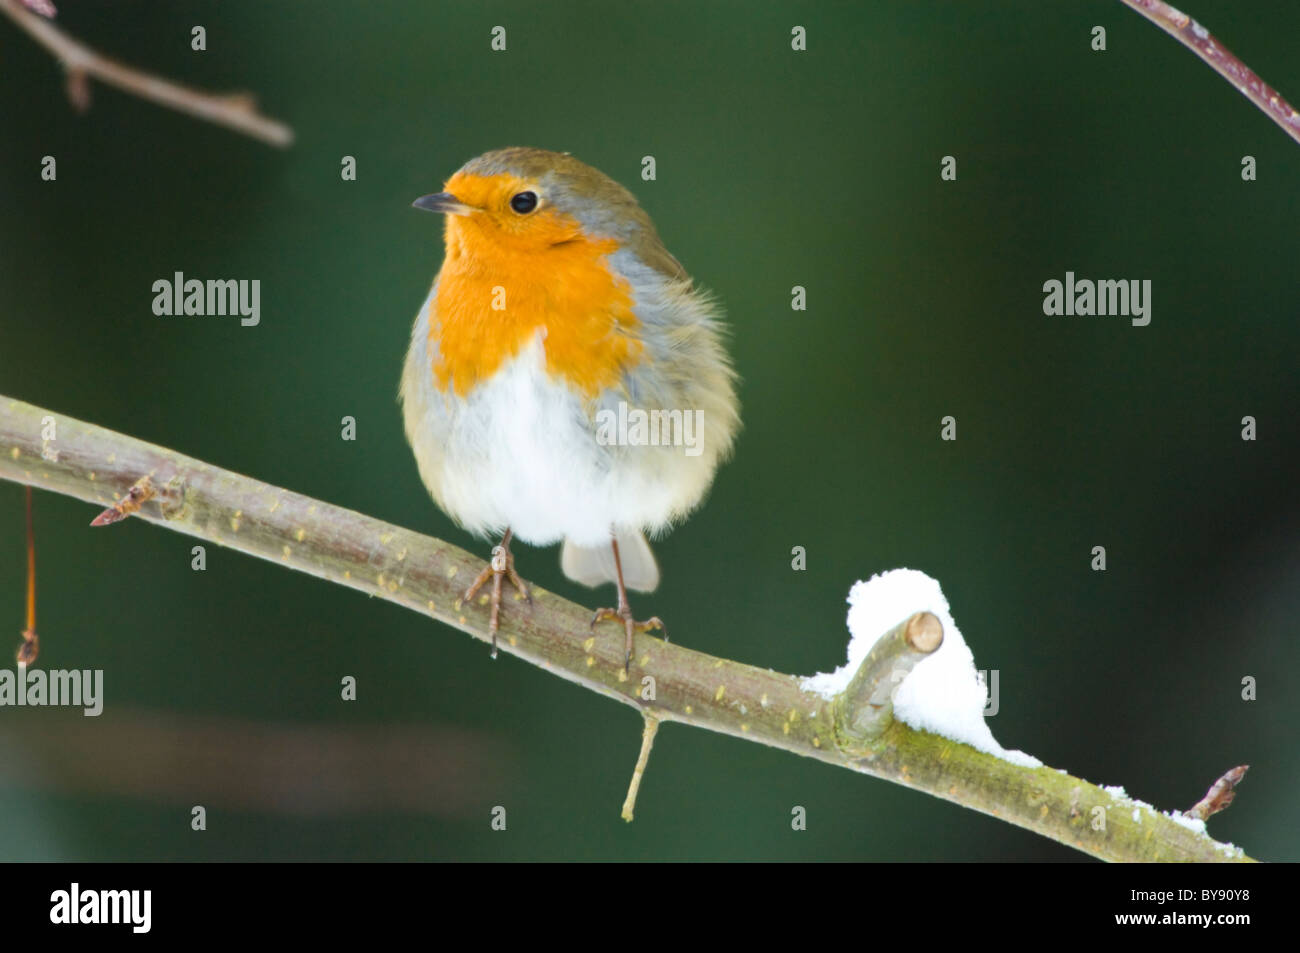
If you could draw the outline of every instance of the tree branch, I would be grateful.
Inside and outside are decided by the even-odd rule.
[[[1300,114],[1274,89],[1267,84],[1200,24],[1183,12],[1159,0],[1120,0],[1124,4],[1161,28],[1193,52],[1235,87],[1299,144],[1300,142]]]
[[[123,64],[103,55],[66,34],[51,21],[24,8],[18,0],[0,0],[0,11],[55,56],[65,66],[69,99],[80,112],[89,106],[89,78],[94,78],[139,97],[209,122],[229,128],[274,146],[286,147],[293,141],[293,133],[289,126],[258,113],[252,96],[245,94],[214,94],[181,85]]]
[[[937,645],[936,619],[924,613],[904,621],[843,694],[833,702],[802,688],[800,678],[712,656],[641,634],[630,678],[624,671],[624,634],[618,626],[590,632],[591,611],[534,586],[534,607],[505,613],[500,630],[501,650],[662,721],[678,722],[757,742],[904,785],[1005,820],[1102,859],[1126,861],[1249,861],[1239,850],[1212,840],[1187,819],[1171,817],[1052,768],[1024,768],[890,719],[877,723],[856,717],[900,657]],[[136,517],[397,603],[488,642],[487,612],[482,604],[461,607],[458,594],[484,563],[446,542],[245,477],[120,434],[0,395],[0,478],[69,495],[103,507],[111,506],[146,476],[156,492],[136,510]]]

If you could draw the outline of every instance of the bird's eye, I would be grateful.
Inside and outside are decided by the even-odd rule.
[[[538,197],[533,191],[525,191],[515,194],[510,200],[510,206],[517,213],[521,215],[525,215],[533,211],[538,206]]]

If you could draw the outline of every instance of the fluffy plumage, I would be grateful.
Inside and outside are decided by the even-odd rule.
[[[446,189],[473,211],[447,216],[447,257],[414,326],[401,384],[405,426],[423,481],[440,507],[470,532],[491,537],[511,527],[518,539],[540,546],[566,541],[562,564],[567,575],[589,586],[614,578],[609,549],[611,530],[618,536],[626,581],[631,588],[653,589],[659,574],[643,534],[660,534],[703,500],[719,463],[729,454],[739,423],[733,372],[723,345],[719,311],[663,246],[649,218],[625,188],[571,156],[534,149],[505,149],[474,159],[448,181]],[[620,402],[630,409],[703,413],[699,454],[690,456],[682,446],[619,445],[599,441],[601,411],[618,415]],[[530,216],[512,212],[508,199],[524,189],[537,193],[541,203]]]

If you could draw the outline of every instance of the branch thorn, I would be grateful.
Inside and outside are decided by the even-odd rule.
[[[102,512],[91,522],[90,526],[101,526],[113,524],[139,511],[143,504],[154,497],[157,493],[150,476],[146,474],[133,484],[126,494],[113,505]]]
[[[1227,808],[1232,802],[1235,796],[1235,788],[1241,782],[1249,768],[1249,765],[1241,765],[1229,770],[1213,784],[1205,796],[1195,805],[1183,814],[1188,817],[1204,821],[1209,817]]]

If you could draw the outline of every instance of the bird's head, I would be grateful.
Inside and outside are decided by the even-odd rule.
[[[414,207],[447,215],[446,235],[449,257],[467,254],[536,253],[580,242],[612,242],[611,248],[629,246],[648,265],[669,274],[681,274],[681,267],[663,248],[650,219],[627,189],[596,169],[565,153],[518,147],[489,152],[470,161],[446,181],[443,191],[416,199]]]

